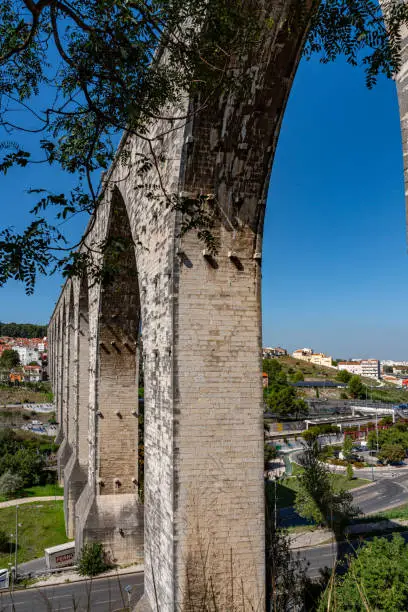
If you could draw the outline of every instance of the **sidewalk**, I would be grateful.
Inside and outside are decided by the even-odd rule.
[[[385,533],[396,530],[396,528],[403,528],[408,527],[408,520],[402,519],[384,519],[365,523],[361,523],[348,526],[345,530],[345,537],[352,536],[369,535],[373,533],[381,532]],[[335,541],[331,530],[321,528],[317,528],[313,531],[309,531],[289,533],[290,547],[293,550],[318,546],[324,544],[329,544]]]
[[[82,576],[74,569],[70,570],[66,569],[64,572],[51,574],[47,576],[39,576],[39,579],[34,584],[29,586],[28,588],[34,588],[49,586],[54,586],[60,584],[64,584],[85,581],[90,582],[104,578],[144,572],[144,563],[136,563],[126,567],[111,569],[113,570],[108,570],[92,578],[88,576]]]
[[[0,509],[5,508],[11,507],[23,504],[32,503],[51,501],[63,501],[65,497],[61,496],[46,496],[42,497],[28,497],[10,500],[5,502],[0,502]]]

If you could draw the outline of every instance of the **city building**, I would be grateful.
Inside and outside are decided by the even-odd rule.
[[[323,353],[314,353],[312,348],[304,348],[302,349],[298,349],[292,353],[292,357],[296,359],[300,359],[311,363],[316,365],[328,367],[333,367],[332,357],[328,356]]]
[[[373,359],[369,359],[367,360],[361,360],[361,375],[365,377],[379,379],[380,377],[380,364],[379,360]]]
[[[31,382],[38,382],[42,381],[43,377],[43,371],[40,365],[33,366],[27,365],[25,366],[19,366],[10,371],[9,378],[10,382],[16,383]]]
[[[359,361],[344,361],[342,362],[338,362],[337,366],[338,370],[344,370],[349,372],[354,375],[361,375],[362,373],[361,362]]]
[[[263,357],[264,359],[269,358],[286,356],[287,354],[287,350],[280,347],[264,347],[263,350]]]
[[[40,359],[39,360],[39,355],[38,348],[32,348],[29,346],[21,346],[17,345],[12,348],[19,354],[19,356],[21,365],[27,365],[33,362],[39,363]]]
[[[313,349],[309,348],[304,348],[302,349],[298,349],[293,352],[292,355],[294,358],[299,359],[310,360],[308,359],[313,353]]]
[[[337,366],[338,370],[346,370],[352,374],[370,378],[379,379],[380,377],[380,364],[379,360],[373,359],[368,359],[366,360],[360,360],[339,362]]]
[[[263,387],[266,388],[268,387],[268,384],[269,378],[267,373],[263,372],[262,377],[263,375]]]
[[[322,353],[318,353],[316,354],[312,354],[309,359],[310,363],[317,365],[328,367],[333,367],[332,358],[331,356],[326,356],[326,355]]]

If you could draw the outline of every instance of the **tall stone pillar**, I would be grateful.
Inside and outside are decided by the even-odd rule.
[[[70,282],[66,289],[66,298],[64,310],[63,343],[63,370],[62,393],[62,407],[63,439],[58,452],[58,470],[60,482],[64,483],[64,471],[72,451],[73,426],[74,422],[75,410],[74,384],[75,378],[74,371],[75,357],[74,350],[75,340],[72,283]]]
[[[64,336],[65,322],[64,303],[62,298],[62,304],[58,304],[58,309],[56,314],[57,322],[57,336],[56,359],[56,380],[55,384],[56,394],[56,409],[58,425],[58,429],[56,441],[60,444],[62,443],[64,436],[63,400],[64,370],[63,364],[64,362]],[[59,471],[58,476],[61,482],[61,475]]]
[[[75,401],[72,405],[74,416],[72,427],[72,452],[64,472],[65,494],[64,503],[67,535],[71,538],[75,536],[75,527],[77,519],[76,505],[86,485],[88,477],[88,461],[89,449],[88,434],[89,384],[89,327],[88,284],[86,278],[82,278],[78,287],[79,294],[75,300],[75,320],[74,371]]]

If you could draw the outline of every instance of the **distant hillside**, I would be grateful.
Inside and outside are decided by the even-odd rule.
[[[330,380],[335,379],[338,371],[335,367],[331,368],[312,364],[306,361],[294,358],[290,356],[278,357],[279,362],[282,366],[282,368],[285,373],[290,375],[299,370],[303,373],[305,380]]]
[[[312,364],[306,361],[294,358],[290,356],[286,356],[278,358],[278,359],[282,366],[283,371],[287,374],[292,374],[296,371],[300,370],[303,374],[305,380],[335,380],[338,372],[337,368],[333,367],[328,367]],[[361,376],[362,381],[372,387],[379,385],[375,380]]]
[[[39,325],[27,323],[18,324],[18,323],[0,323],[0,336],[7,336],[15,338],[19,337],[24,338],[44,338],[47,334],[47,325]]]

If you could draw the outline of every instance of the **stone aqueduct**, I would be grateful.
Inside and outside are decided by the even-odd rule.
[[[273,21],[243,65],[231,66],[239,77],[249,79],[245,93],[226,95],[195,113],[199,100],[186,100],[185,107],[191,114],[190,121],[158,121],[151,127],[152,143],[125,134],[119,147],[130,155],[131,168],[116,161],[105,178],[104,200],[88,229],[87,246],[97,244],[111,236],[133,240],[134,246],[123,254],[121,272],[105,288],[84,278],[67,280],[49,323],[50,354],[49,367],[56,399],[60,441],[59,468],[65,491],[66,534],[75,538],[78,550],[84,541],[101,541],[113,560],[124,563],[145,557],[145,606],[165,612],[188,609],[211,587],[222,610],[264,609],[264,553],[263,437],[261,373],[261,258],[263,222],[269,179],[281,123],[303,44],[304,32],[289,34],[281,25],[292,0],[264,2]],[[192,197],[211,194],[220,212],[215,230],[220,246],[214,258],[208,255],[195,232],[181,233],[182,213],[147,194],[158,181],[158,170],[164,192]],[[145,480],[144,507],[138,497],[138,358],[143,358],[145,398]],[[408,152],[408,125],[407,62],[397,79],[405,156]],[[160,168],[152,167],[142,181],[136,169],[140,153],[160,159]],[[140,326],[144,343],[140,351]]]

